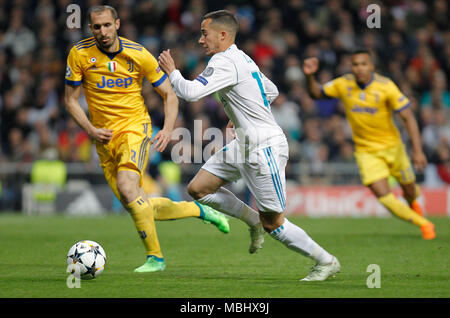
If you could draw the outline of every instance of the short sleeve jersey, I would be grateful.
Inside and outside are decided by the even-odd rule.
[[[398,112],[408,107],[410,103],[407,97],[401,93],[399,89],[392,80],[374,73],[371,81],[366,86],[360,86],[351,73],[337,78],[327,83],[322,86],[322,93],[329,98],[338,98],[344,103],[346,115],[352,130],[356,151],[375,151],[398,145],[401,141],[401,137],[393,119],[393,113]]]
[[[69,85],[82,85],[89,108],[90,118],[94,126],[111,129],[118,131],[125,129],[130,124],[150,123],[150,118],[141,93],[143,78],[146,77],[151,84],[156,87],[163,83],[167,77],[160,68],[154,56],[141,45],[119,36],[119,50],[113,53],[104,52],[97,44],[93,36],[79,42],[71,49],[67,59],[65,82]]]

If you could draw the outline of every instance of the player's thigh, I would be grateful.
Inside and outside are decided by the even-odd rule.
[[[104,172],[105,177],[116,196],[123,202],[130,200],[130,193],[136,192],[136,188],[141,187],[143,182],[143,173],[147,167],[149,147],[151,132],[151,128],[149,124],[142,124],[129,127],[126,132],[118,132],[108,144],[104,145],[97,144],[97,152],[99,156],[101,166]],[[128,195],[125,201],[123,194]],[[133,197],[136,193],[131,195]]]
[[[277,146],[269,147],[257,151],[257,156],[250,155],[248,162],[241,166],[241,175],[251,193],[252,193],[255,199],[258,210],[262,213],[269,213],[273,212],[278,213],[285,211],[287,201],[286,196],[285,168],[288,160],[288,148],[287,144],[282,144]]]
[[[367,186],[379,180],[386,179],[389,177],[390,173],[388,164],[383,156],[380,156],[379,152],[355,152],[355,157],[359,170],[361,180],[364,185]]]
[[[236,181],[241,177],[238,166],[239,162],[239,151],[237,142],[234,140],[228,144],[209,158],[199,171],[191,181],[188,186],[188,191],[190,195],[197,199],[205,195],[216,192],[220,187],[230,182]]]
[[[135,170],[119,170],[117,173],[117,187],[119,192],[121,196],[121,199],[127,203],[133,202],[135,199],[143,194],[142,188],[140,186],[140,181],[141,177],[139,173]]]
[[[107,145],[101,144],[96,144],[97,152],[99,158],[100,166],[102,169],[106,180],[114,193],[120,201],[121,197],[117,187],[117,165],[111,152],[111,147],[110,143],[106,144]]]
[[[369,188],[377,198],[379,198],[384,196],[390,193],[391,191],[388,180],[388,178],[382,178],[384,179],[380,179],[368,185]]]
[[[197,173],[188,185],[188,193],[195,199],[199,199],[203,197],[208,194],[215,193],[219,188],[228,183],[228,181],[220,178],[208,171],[202,168]]]
[[[390,171],[391,175],[395,177],[398,182],[403,185],[411,184],[415,182],[415,174],[412,166],[403,144],[392,148],[386,151],[386,157],[388,158],[390,165]]]
[[[115,154],[118,168],[117,169],[118,171],[127,171],[136,173],[139,177],[138,182],[140,188],[143,183],[143,176],[148,163],[151,132],[151,128],[149,124],[142,124],[140,125],[135,125],[128,128],[126,132],[120,134],[116,143]],[[135,181],[135,177],[128,177],[132,174],[125,174],[125,180],[130,180]]]

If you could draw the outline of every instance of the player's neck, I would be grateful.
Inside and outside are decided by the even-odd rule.
[[[361,87],[363,89],[369,85],[373,80],[374,76],[374,72],[372,72],[368,78],[362,82],[358,81],[356,81],[359,87]]]
[[[225,45],[225,43],[222,45],[219,51],[219,52],[223,52],[230,48],[233,44],[236,44],[233,42],[229,43],[229,42],[227,43]]]
[[[113,53],[117,52],[120,48],[120,44],[119,39],[117,36],[113,45],[112,45],[108,48],[102,48],[105,52],[109,53]]]

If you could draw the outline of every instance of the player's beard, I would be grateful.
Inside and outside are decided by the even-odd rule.
[[[116,41],[117,37],[117,35],[112,35],[110,41],[109,41],[105,43],[102,38],[96,38],[96,40],[98,44],[102,49],[107,50],[113,46]]]

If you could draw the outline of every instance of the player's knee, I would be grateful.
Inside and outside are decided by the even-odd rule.
[[[189,194],[194,200],[198,200],[205,196],[207,194],[195,183],[194,183],[191,181],[188,185],[187,190]]]
[[[138,195],[138,194],[135,188],[137,188],[132,183],[122,179],[118,179],[117,182],[117,188],[121,197],[121,201],[124,202],[129,203],[136,199]]]
[[[260,214],[260,218],[261,224],[265,231],[269,233],[273,232],[275,230],[281,226],[284,222],[284,215],[279,213],[273,212],[263,212],[261,213]]]

